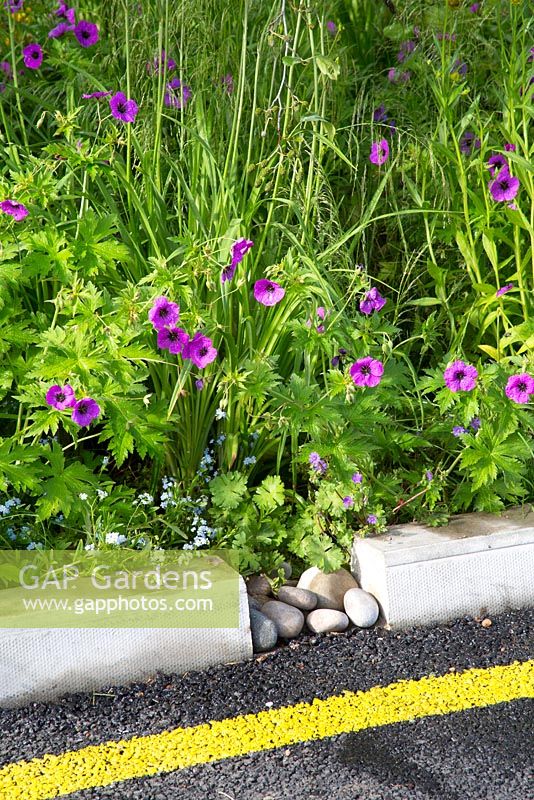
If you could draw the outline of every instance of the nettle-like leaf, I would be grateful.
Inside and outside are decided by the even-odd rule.
[[[97,479],[90,469],[77,460],[65,467],[65,456],[60,446],[54,442],[49,457],[49,465],[45,469],[45,475],[50,476],[43,482],[41,495],[37,501],[38,518],[44,520],[53,515],[62,512],[67,518],[80,493],[94,487],[97,483]]]
[[[278,475],[266,477],[256,490],[254,497],[256,504],[262,512],[267,513],[273,511],[284,504],[285,494],[284,484]]]
[[[14,444],[12,440],[0,440],[0,490],[6,491],[10,484],[17,490],[24,490],[33,491],[39,487],[42,471],[39,459],[42,453],[42,448]]]
[[[240,472],[233,472],[218,476],[210,481],[209,487],[214,505],[221,508],[228,509],[233,509],[237,508],[247,493],[247,486],[245,477]]]

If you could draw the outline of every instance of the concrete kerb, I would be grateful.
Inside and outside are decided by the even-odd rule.
[[[529,507],[512,509],[501,515],[477,513],[454,516],[446,527],[434,528],[413,524],[391,526],[387,534],[372,538],[355,540],[352,553],[352,570],[361,587],[375,596],[382,610],[379,623],[394,629],[449,621],[462,616],[481,616],[534,605],[534,511]]]
[[[200,670],[222,664],[246,660],[252,657],[252,645],[246,587],[243,579],[239,577],[239,628],[126,628],[104,629],[91,628],[23,629],[0,629],[0,707],[13,707],[35,701],[50,701],[68,693],[94,691],[116,685],[122,685],[145,680],[158,672],[179,674],[194,670]]]

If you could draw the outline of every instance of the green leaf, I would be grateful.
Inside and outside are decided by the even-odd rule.
[[[212,495],[213,503],[218,507],[226,509],[233,509],[237,508],[247,492],[246,478],[238,472],[224,474],[219,476],[210,481],[209,486]]]
[[[322,74],[332,80],[336,80],[340,73],[340,67],[337,63],[332,60],[328,58],[323,56],[317,55],[315,59],[317,66]]]
[[[285,492],[284,485],[279,476],[269,476],[265,478],[255,492],[255,501],[261,511],[266,512],[272,511],[284,504],[285,496]]]

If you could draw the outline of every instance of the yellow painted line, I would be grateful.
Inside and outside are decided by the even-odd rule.
[[[78,750],[10,764],[0,770],[0,799],[5,800],[50,800],[79,790],[105,786],[115,782],[178,770],[191,766],[361,730],[436,715],[441,715],[534,696],[534,660],[483,669],[472,669],[462,673],[402,681],[364,691],[348,692],[321,700],[240,716],[123,741],[112,741]]]

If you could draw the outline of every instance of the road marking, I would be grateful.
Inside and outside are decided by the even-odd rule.
[[[105,786],[120,781],[174,771],[188,767],[361,730],[430,716],[446,714],[534,696],[534,659],[526,662],[449,674],[402,681],[364,691],[350,692],[320,700],[235,717],[151,735],[86,747],[82,749],[10,764],[0,769],[0,797],[4,800],[47,800],[64,796],[79,790]]]

